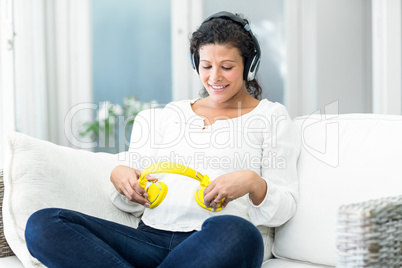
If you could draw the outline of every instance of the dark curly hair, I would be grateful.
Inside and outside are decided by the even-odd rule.
[[[243,60],[243,65],[245,65],[248,59],[255,51],[256,47],[252,38],[248,32],[238,23],[224,17],[222,18],[215,18],[204,23],[194,32],[192,34],[190,41],[190,52],[199,57],[199,50],[203,45],[210,44],[228,45],[236,48],[239,50]],[[261,99],[262,89],[257,80],[255,79],[246,82],[246,88],[250,95],[257,99]],[[199,94],[203,97],[209,96],[205,88],[204,87]],[[248,22],[248,21],[238,14],[234,14],[237,16]]]

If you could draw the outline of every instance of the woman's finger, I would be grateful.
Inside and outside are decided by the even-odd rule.
[[[150,176],[151,175],[147,175],[146,177],[147,181],[156,182],[158,181],[158,179]]]
[[[226,204],[232,200],[233,199],[229,199],[224,193],[220,192],[211,202],[211,207],[215,210],[220,207],[222,207],[223,204],[226,200]]]
[[[225,208],[228,204],[229,202],[233,200],[234,199],[224,198],[222,203],[221,206],[223,208]]]
[[[211,204],[213,200],[214,200],[218,193],[218,189],[211,184],[204,189],[204,203],[207,208],[210,207],[211,207],[212,204]]]
[[[130,186],[123,189],[124,194],[130,201],[138,203],[147,207],[147,203],[149,207],[149,202],[146,198],[146,192],[137,182],[137,184],[134,188]]]

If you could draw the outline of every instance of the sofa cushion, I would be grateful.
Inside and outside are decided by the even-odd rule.
[[[341,204],[346,204],[384,197],[400,195],[402,187],[402,137],[402,116],[381,115],[349,114],[350,115],[328,116],[315,115],[296,118],[294,121],[301,131],[302,149],[298,164],[298,168],[300,183],[300,201],[296,215],[285,225],[276,229],[273,253],[279,258],[284,258],[313,263],[335,266],[336,258],[336,234],[337,210]]]
[[[118,154],[96,153],[59,146],[49,142],[44,141],[19,133],[10,133],[9,138],[9,150],[5,168],[4,177],[5,191],[3,207],[4,227],[5,236],[12,250],[26,267],[41,266],[36,259],[32,258],[26,247],[24,233],[26,223],[29,216],[34,212],[42,208],[53,207],[65,208],[79,211],[91,215],[133,226],[138,226],[139,219],[118,209],[110,202],[108,192],[110,172],[117,164],[127,164],[126,153]]]
[[[261,268],[315,268],[319,267],[324,268],[329,268],[329,266],[325,266],[313,264],[306,263],[293,261],[289,260],[277,259],[270,259],[263,263],[263,264]]]

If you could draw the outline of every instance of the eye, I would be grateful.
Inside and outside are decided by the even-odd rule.
[[[202,66],[203,69],[210,69],[212,67],[210,66]]]
[[[222,69],[226,70],[230,70],[234,67],[226,67],[222,66]]]

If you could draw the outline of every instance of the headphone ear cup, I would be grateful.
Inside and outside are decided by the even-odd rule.
[[[199,188],[195,193],[195,199],[198,204],[202,207],[206,209],[211,211],[213,209],[210,207],[206,207],[204,201],[204,191],[206,187],[199,187]],[[221,203],[222,203],[221,201],[219,205],[218,203],[218,208],[214,211],[219,211],[223,208],[221,208]]]
[[[147,199],[150,203],[149,209],[150,208],[151,209],[156,207],[163,201],[166,196],[168,189],[167,185],[165,183],[161,182],[155,182],[157,183],[152,183],[146,190],[148,195]]]
[[[243,76],[243,80],[248,81],[252,81],[255,77],[257,70],[258,70],[259,60],[257,53],[253,53],[248,59],[245,65],[244,70]]]
[[[203,192],[204,194],[205,187],[199,187],[199,188],[195,193],[195,199],[198,204],[202,207],[206,209],[207,209],[204,203]]]
[[[191,63],[193,68],[198,75],[199,73],[199,56],[195,54],[197,53],[192,53],[190,52]]]

